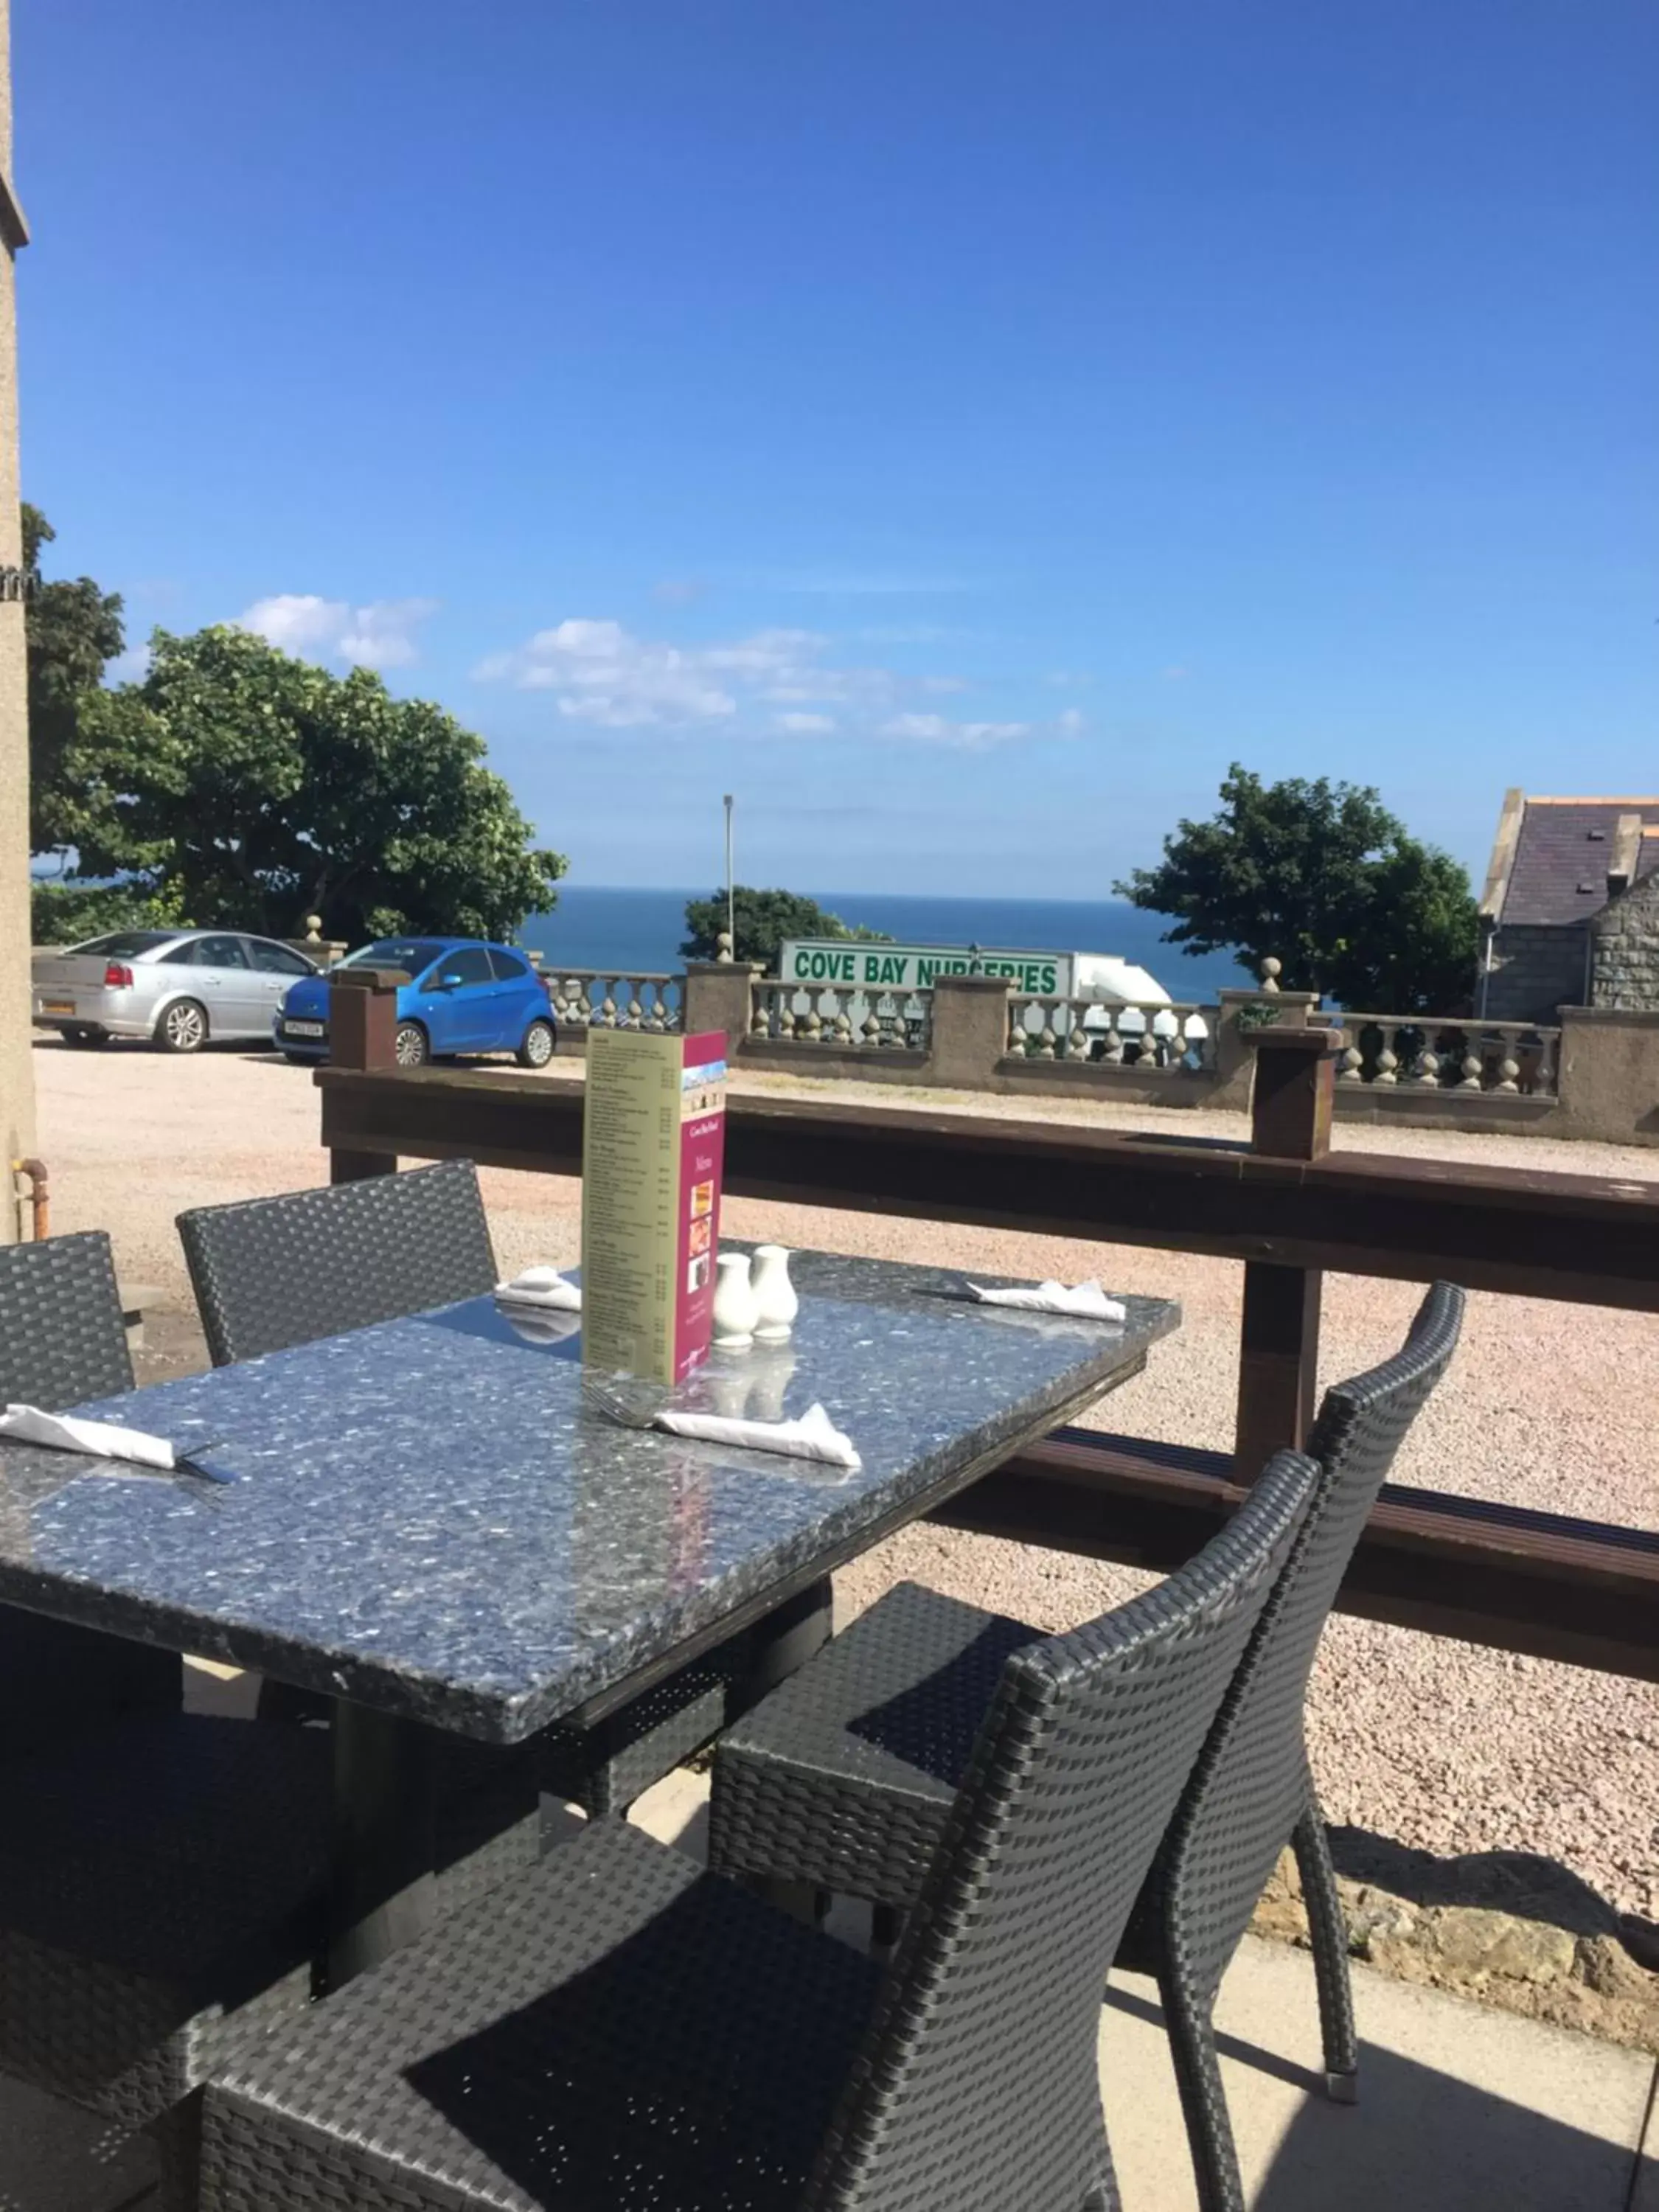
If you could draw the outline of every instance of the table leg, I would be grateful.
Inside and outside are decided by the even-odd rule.
[[[327,1983],[334,1990],[427,1931],[435,1921],[435,1731],[342,1699],[336,1704],[332,1725],[333,1768],[332,1892]]]
[[[753,1631],[748,1669],[743,1680],[733,1686],[732,1717],[747,1711],[804,1664],[830,1639],[832,1622],[832,1583],[826,1577],[801,1591],[758,1623]],[[754,1884],[757,1892],[778,1907],[806,1922],[821,1924],[829,1913],[830,1896],[808,1884],[762,1878]]]
[[[805,1589],[757,1623],[753,1630],[750,1658],[744,1678],[734,1686],[736,1712],[746,1711],[800,1667],[830,1640],[831,1631],[832,1584],[827,1577]]]

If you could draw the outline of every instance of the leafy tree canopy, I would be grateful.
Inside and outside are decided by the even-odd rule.
[[[528,913],[552,907],[563,857],[530,846],[531,830],[503,781],[483,767],[483,743],[434,703],[393,699],[378,675],[359,668],[341,678],[234,628],[215,627],[183,637],[156,630],[145,678],[85,697],[64,766],[77,794],[73,836],[85,874],[131,876],[198,925],[218,923],[297,936],[307,913],[321,915],[324,935],[356,942],[383,933],[434,930],[498,938],[515,930]]]
[[[1349,1007],[1393,1012],[1456,1012],[1468,1004],[1474,986],[1478,946],[1477,908],[1464,871],[1448,854],[1411,837],[1372,787],[1292,778],[1270,786],[1235,763],[1220,787],[1222,810],[1208,822],[1181,821],[1156,869],[1138,869],[1115,890],[1139,907],[1178,918],[1164,938],[1196,957],[1230,948],[1253,968],[1269,956],[1282,961],[1284,987],[1320,991]]]
[[[106,662],[124,651],[123,601],[118,594],[105,594],[91,579],[42,580],[40,571],[40,550],[57,535],[42,511],[24,501],[21,511],[24,565],[29,585],[25,614],[30,775],[29,843],[35,852],[76,842],[76,806],[72,786],[64,771],[65,757],[76,739],[80,701],[100,684]]]
[[[834,939],[868,942],[890,942],[887,934],[858,925],[849,926],[808,897],[783,890],[734,886],[735,960],[758,963],[775,973],[781,944],[791,939]],[[718,938],[727,927],[727,899],[723,890],[707,900],[689,902],[684,913],[689,936],[679,949],[686,958],[709,960],[718,956]]]
[[[31,885],[31,941],[37,945],[68,945],[118,929],[185,927],[176,893],[153,894],[137,881],[90,885],[69,878],[35,879]]]

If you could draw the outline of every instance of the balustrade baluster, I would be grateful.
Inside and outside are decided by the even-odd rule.
[[[1363,1054],[1357,1043],[1349,1043],[1342,1052],[1337,1079],[1338,1083],[1358,1085],[1363,1081]]]
[[[1392,1047],[1399,1036],[1399,1027],[1395,1024],[1385,1024],[1381,1027],[1382,1043],[1377,1056],[1374,1082],[1379,1086],[1392,1086],[1397,1084],[1398,1058]]]

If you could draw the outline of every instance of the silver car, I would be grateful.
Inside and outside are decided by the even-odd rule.
[[[37,1026],[60,1030],[69,1043],[92,1047],[118,1037],[148,1039],[171,1053],[193,1053],[212,1038],[270,1041],[272,1018],[295,981],[319,972],[316,963],[283,943],[244,933],[143,929],[114,932],[72,947],[37,952],[33,960],[33,1021]]]

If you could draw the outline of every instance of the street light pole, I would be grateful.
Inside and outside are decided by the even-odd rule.
[[[732,957],[735,961],[735,909],[733,863],[733,794],[724,795],[727,927]]]

